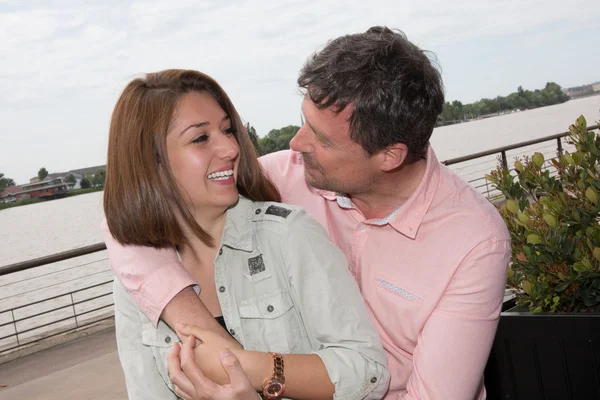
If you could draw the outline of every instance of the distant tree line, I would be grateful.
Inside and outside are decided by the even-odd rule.
[[[278,129],[274,129],[270,131],[264,137],[259,138],[257,133],[254,127],[248,123],[246,129],[256,150],[259,155],[263,155],[282,150],[289,149],[289,144],[291,140],[300,128],[299,126],[291,125]]]
[[[486,116],[514,110],[526,110],[556,104],[563,103],[569,100],[569,96],[562,91],[561,86],[553,82],[548,82],[542,90],[524,90],[522,86],[518,87],[517,91],[512,93],[507,96],[498,96],[494,99],[489,99],[485,98],[473,103],[464,104],[459,101],[447,102],[444,105],[443,110],[438,119],[436,126],[442,126],[466,121]]]
[[[80,182],[80,186],[84,189],[94,187],[103,187],[105,183],[106,175],[105,169],[99,169],[92,175],[84,175]],[[65,179],[72,180],[68,175]]]
[[[15,182],[13,179],[5,177],[4,173],[0,173],[0,192],[1,192],[8,187],[10,187],[15,186]]]

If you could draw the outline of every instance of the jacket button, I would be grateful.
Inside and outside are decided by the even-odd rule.
[[[370,382],[372,383],[376,383],[377,382],[377,378],[376,377],[372,377],[374,378],[371,378]]]
[[[219,255],[222,255],[223,254],[223,250],[222,247],[219,251]]]
[[[224,293],[226,289],[224,286],[220,286],[219,288],[219,292]]]
[[[230,329],[229,332],[233,337],[235,335],[235,331],[232,329]]]
[[[273,312],[274,311],[274,307],[271,305],[270,304],[267,308],[268,313],[269,312]]]
[[[165,339],[166,344],[167,343],[170,343],[171,341],[171,337],[169,336],[168,335]]]
[[[261,213],[261,209],[256,209],[255,212],[256,215],[259,215]]]

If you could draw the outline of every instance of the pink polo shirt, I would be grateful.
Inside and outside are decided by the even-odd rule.
[[[302,206],[326,228],[331,238],[346,253],[351,271],[357,280],[374,324],[382,338],[392,379],[386,399],[426,399],[461,400],[484,399],[483,372],[494,337],[502,303],[511,248],[508,231],[495,207],[438,161],[431,148],[428,153],[427,169],[421,185],[405,204],[385,219],[368,221],[348,198],[309,187],[304,178],[302,158],[292,151],[283,151],[262,157],[261,162],[267,173],[280,190],[283,202]],[[121,246],[113,241],[104,223],[103,227],[113,270],[130,292],[138,307],[156,322],[167,302],[185,287],[196,283],[178,262],[175,253]]]

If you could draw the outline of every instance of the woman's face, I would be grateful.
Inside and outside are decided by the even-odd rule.
[[[223,211],[236,202],[239,196],[236,186],[239,158],[239,146],[229,117],[213,98],[205,92],[191,92],[182,97],[175,111],[172,128],[166,138],[167,152],[170,166],[183,199],[193,215],[213,211]]]

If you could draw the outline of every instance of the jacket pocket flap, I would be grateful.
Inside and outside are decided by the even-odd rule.
[[[269,293],[264,295],[251,298],[241,301],[239,305],[240,318],[249,318],[274,319],[279,317],[289,311],[293,306],[291,298],[288,292],[282,290],[277,292]]]

